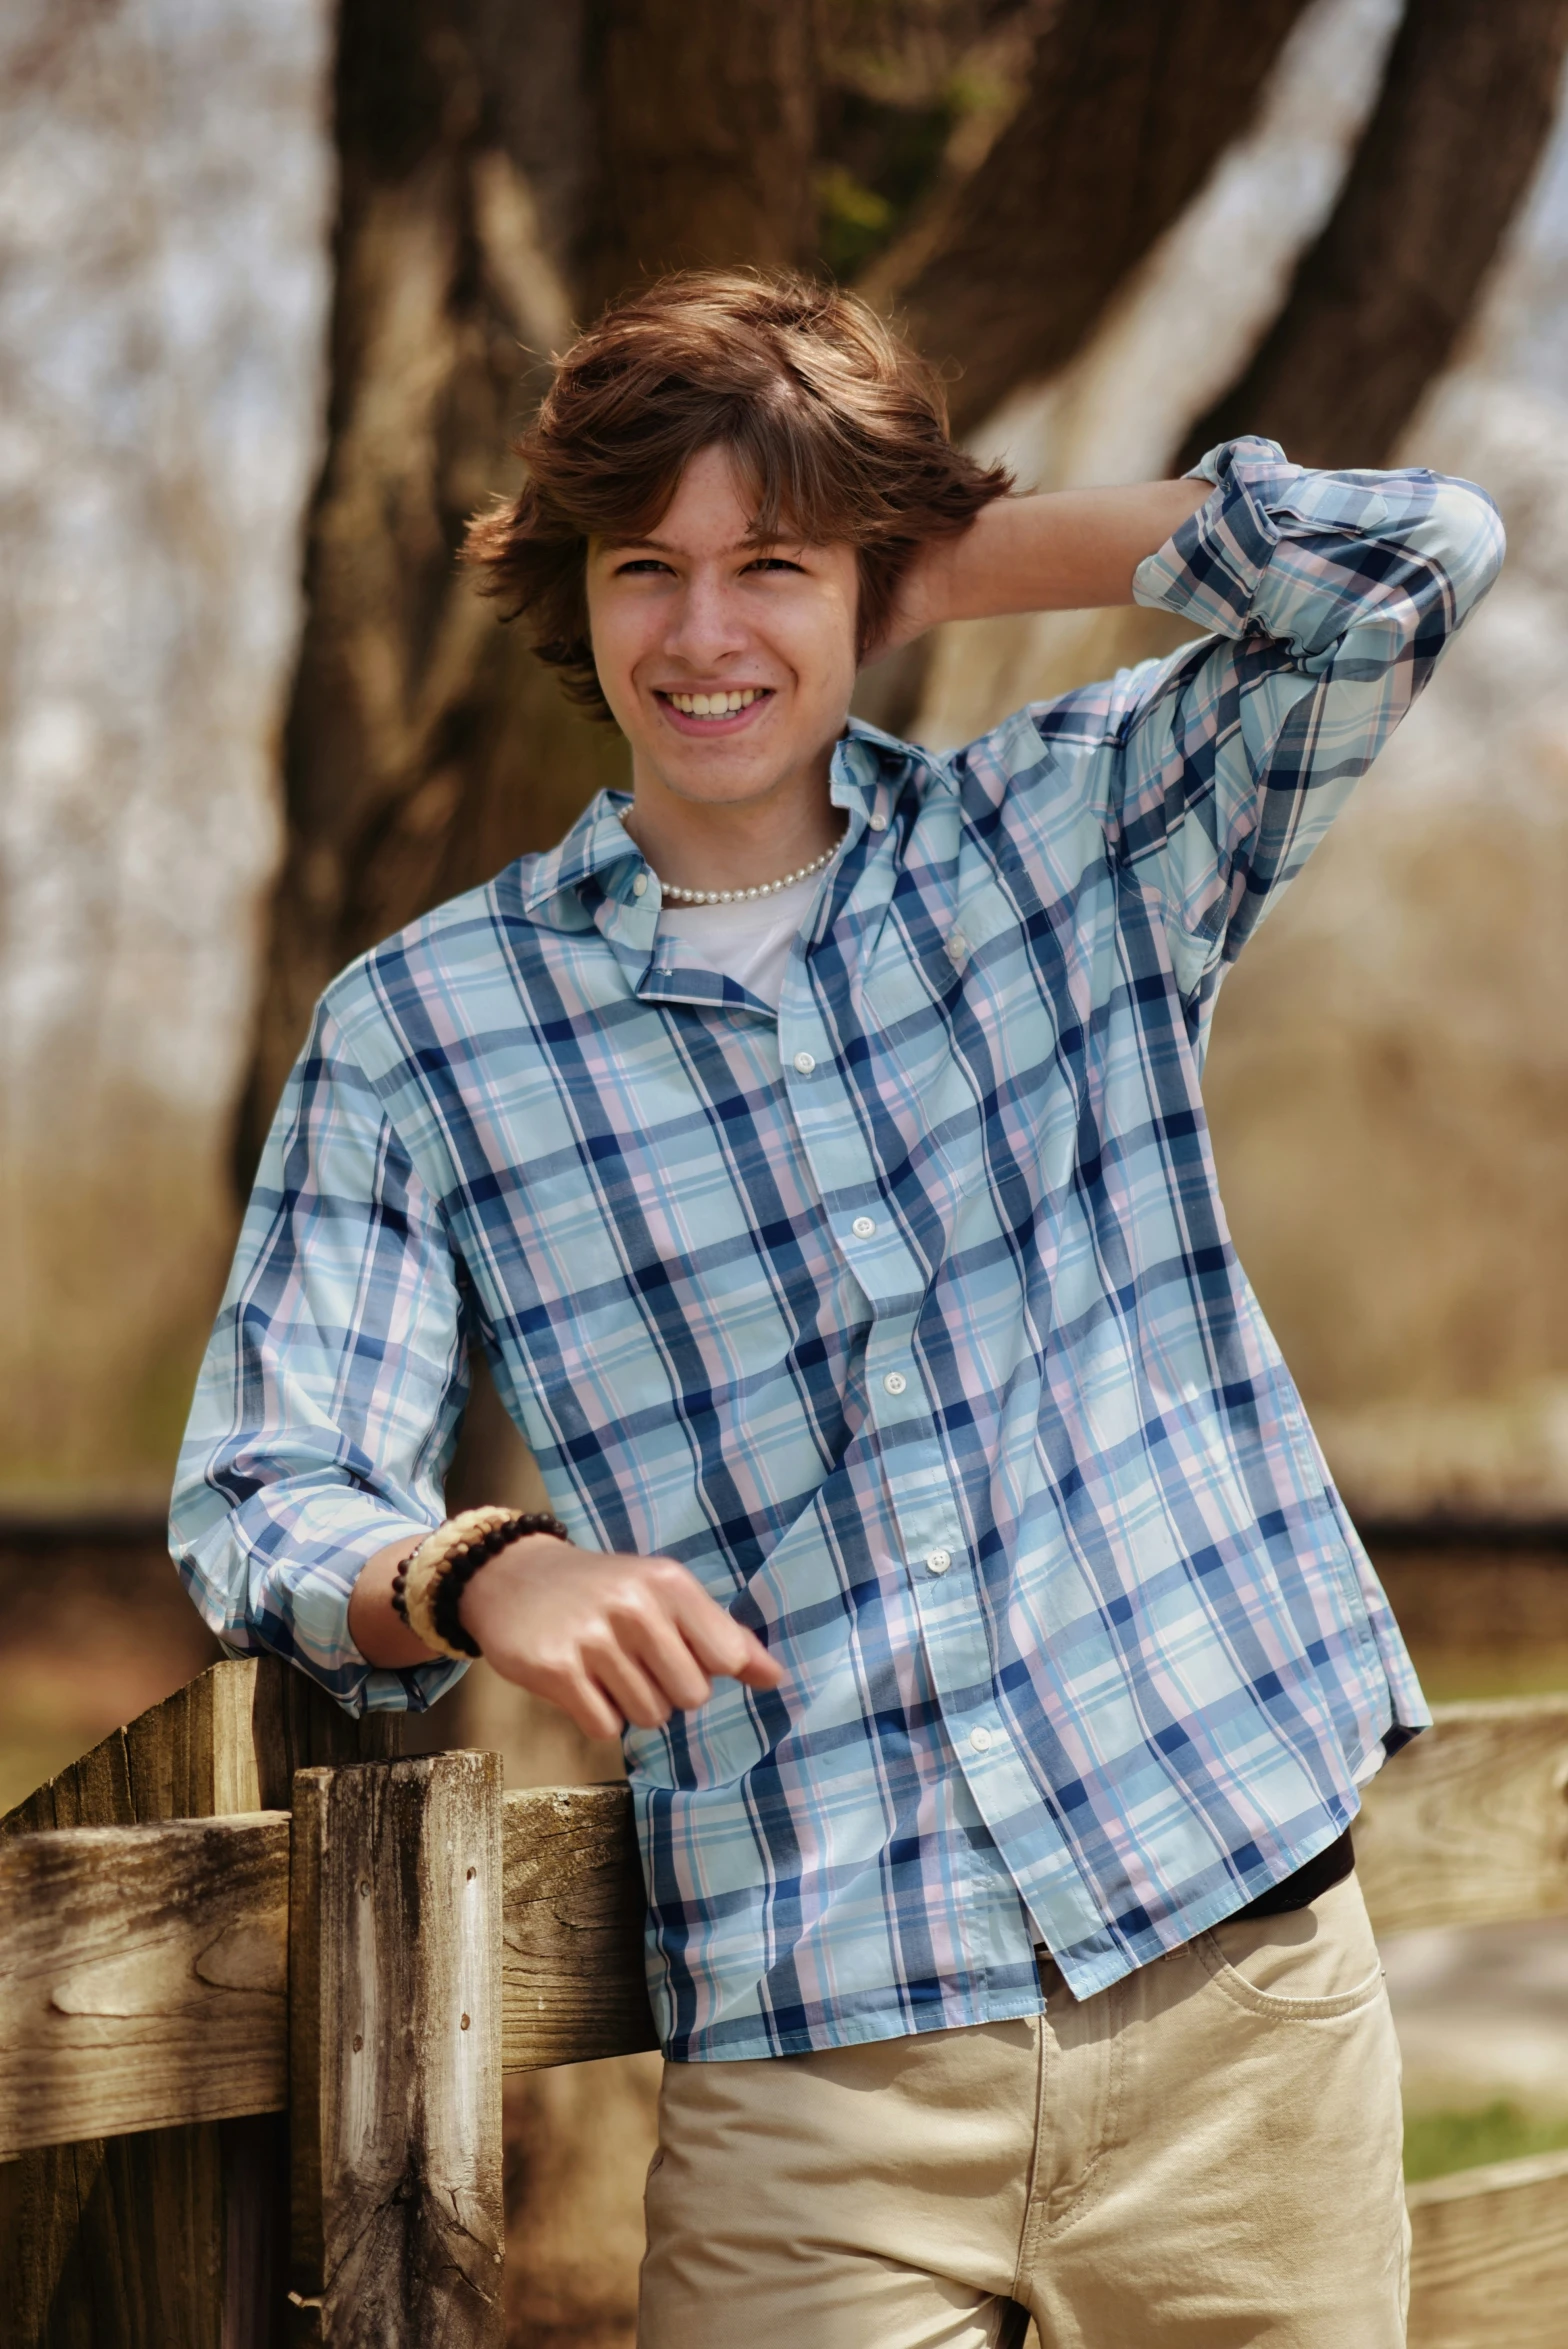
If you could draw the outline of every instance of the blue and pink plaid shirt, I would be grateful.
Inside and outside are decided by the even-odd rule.
[[[353,1709],[427,1704],[462,1667],[374,1670],[354,1649],[345,1614],[358,1564],[439,1521],[472,1349],[482,1349],[576,1543],[680,1559],[785,1665],[777,1693],[722,1682],[706,1708],[625,1740],[648,1882],[651,1987],[671,2057],[753,2057],[1021,2016],[1042,2004],[1033,1949],[1043,1941],[1083,1997],[1228,1915],[1333,1840],[1357,1808],[1357,1780],[1427,1719],[1409,1661],[1231,1244],[1216,1189],[1199,1080],[1217,984],[1411,702],[1501,560],[1497,517],[1478,490],[1424,473],[1310,474],[1254,439],[1205,460],[1214,495],[1138,573],[1138,596],[1215,631],[1169,658],[1023,712],[946,759],[852,724],[831,765],[845,839],[796,942],[777,1013],[657,935],[660,893],[607,794],[551,854],[526,858],[366,955],[330,986],[277,1116],[196,1398],[175,1498],[172,1543],[198,1607],[231,1648],[286,1655]]]

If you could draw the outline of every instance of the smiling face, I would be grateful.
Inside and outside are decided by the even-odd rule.
[[[705,810],[777,816],[782,849],[828,824],[827,776],[834,743],[843,730],[856,672],[857,562],[849,545],[756,544],[746,538],[753,511],[724,448],[705,448],[687,464],[672,503],[645,542],[593,541],[585,580],[593,650],[602,692],[632,749],[638,816],[690,835],[690,816]]]

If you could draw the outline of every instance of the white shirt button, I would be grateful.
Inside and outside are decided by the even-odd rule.
[[[633,880],[633,894],[638,897],[642,897],[646,893],[648,886],[648,875],[640,871]]]
[[[950,960],[956,965],[961,964],[969,951],[968,942],[960,931],[955,930],[948,937],[945,950]]]
[[[929,1553],[925,1561],[928,1571],[935,1576],[943,1575],[948,1571],[952,1563],[951,1553],[946,1548],[938,1548]]]
[[[793,1066],[798,1073],[805,1075],[812,1073],[816,1065],[815,1055],[803,1050],[796,1053],[793,1059]]]
[[[971,1731],[968,1742],[972,1750],[977,1753],[984,1753],[990,1750],[993,1742],[992,1733],[983,1726],[979,1726]]]
[[[853,1220],[851,1229],[854,1236],[864,1240],[874,1235],[876,1227],[873,1219],[862,1214]]]
[[[887,814],[879,808],[873,812],[868,820],[871,830],[879,833],[887,830],[889,820]]]
[[[897,1371],[891,1371],[885,1375],[883,1382],[884,1388],[889,1395],[898,1396],[905,1392],[907,1384],[905,1376]]]

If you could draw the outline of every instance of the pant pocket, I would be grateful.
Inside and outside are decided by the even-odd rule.
[[[1216,1987],[1235,2004],[1255,2015],[1283,2020],[1318,2020],[1352,2013],[1383,1996],[1382,1968],[1358,1881],[1353,1874],[1328,1890],[1307,1908],[1272,1917],[1224,1923],[1198,1938],[1197,1951]]]

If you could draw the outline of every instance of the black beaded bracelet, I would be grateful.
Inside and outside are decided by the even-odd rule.
[[[405,1593],[407,1573],[423,1542],[414,1546],[400,1562],[395,1571],[391,1587],[391,1602],[395,1615],[408,1627],[409,1621]]]
[[[435,1590],[430,1617],[444,1642],[477,1659],[482,1651],[460,1622],[459,1607],[462,1593],[477,1570],[513,1542],[534,1534],[546,1534],[564,1542],[569,1539],[566,1528],[551,1513],[520,1513],[473,1536],[451,1553]]]

